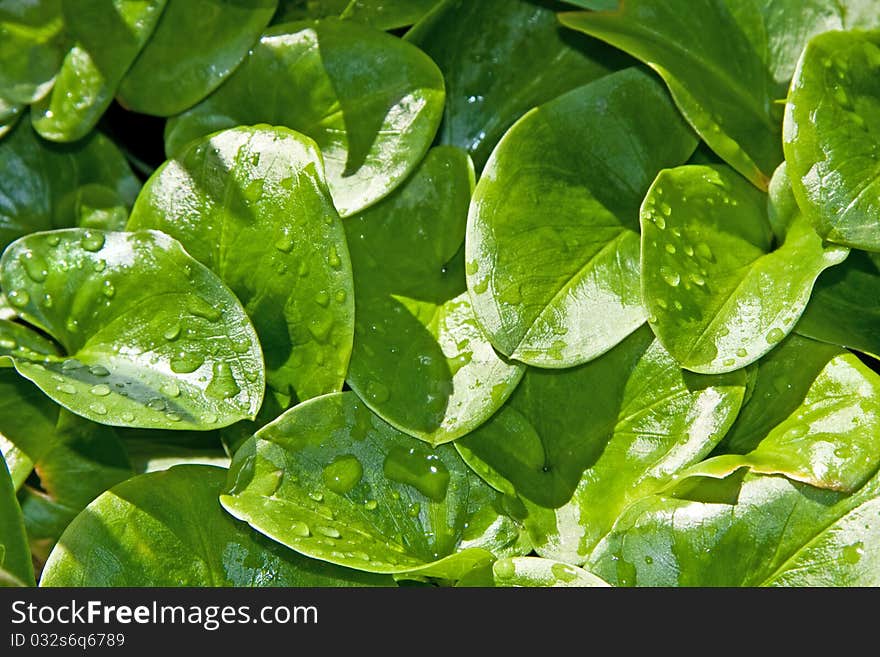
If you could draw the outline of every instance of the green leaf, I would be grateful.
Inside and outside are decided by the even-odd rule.
[[[0,98],[0,139],[2,139],[15,125],[20,115],[24,109],[24,105],[15,104]]]
[[[71,523],[47,561],[40,584],[47,587],[142,586],[283,586],[287,587],[324,586],[393,585],[392,579],[368,575],[306,559],[255,533],[223,512],[217,500],[226,472],[221,468],[190,464],[139,476],[124,482],[101,496]]]
[[[685,471],[680,476],[697,475],[724,478],[743,466],[761,474],[777,474],[818,487],[847,492],[858,490],[880,467],[880,377],[864,364],[852,353],[794,335],[759,364],[752,396],[725,441],[725,451],[729,452],[700,463]]]
[[[853,32],[828,32],[811,40],[798,63],[785,112],[784,147],[794,193],[800,206],[822,237],[834,242],[872,251],[880,251],[876,217],[880,209],[880,138],[877,133],[880,129],[880,32]]]
[[[112,101],[121,80],[150,37],[166,4],[165,0],[61,0],[68,37],[74,41],[61,64],[51,93],[43,98],[33,107],[31,116],[34,127],[42,137],[55,141],[67,142],[82,138],[93,128]]]
[[[494,346],[505,355],[533,365],[560,368],[585,362],[607,351],[644,322],[645,315],[638,289],[638,206],[659,169],[684,163],[697,144],[660,85],[644,73],[630,68],[579,88],[526,114],[502,139],[485,168],[471,204],[466,245],[467,281],[477,318]]]
[[[98,423],[122,426],[204,430],[221,427],[257,413],[263,396],[264,373],[260,343],[240,303],[213,273],[191,258],[175,240],[155,230],[126,233],[70,229],[32,234],[9,245],[0,259],[0,284],[23,320],[49,334],[63,347],[66,357],[47,351],[36,352],[22,344],[9,345],[0,354],[11,358],[17,370],[63,407]]]
[[[412,25],[439,4],[441,0],[351,0],[342,13],[341,18],[367,24],[382,30],[391,30]]]
[[[22,121],[0,144],[0,169],[5,173],[0,179],[0,251],[18,237],[36,231],[78,226],[113,229],[121,229],[140,186],[121,152],[103,135],[95,132],[82,141],[69,145],[51,144],[40,139],[27,121]]]
[[[0,63],[0,96],[7,102],[24,105],[35,101],[44,96],[51,88],[62,59],[64,50],[64,22],[61,9],[61,0],[32,0],[26,3],[19,0],[0,0]]]
[[[34,584],[34,572],[21,512],[16,496],[15,489],[4,459],[0,458],[0,587],[11,586],[25,586]]]
[[[678,0],[626,0],[617,10],[560,14],[563,24],[610,43],[646,63],[662,77],[681,111],[703,140],[729,164],[760,188],[766,189],[771,173],[781,161],[779,109],[773,102],[776,98],[773,82],[766,66],[766,37],[757,3],[704,0],[689,3],[685,11]]]
[[[477,566],[492,561],[492,553],[501,554],[520,539],[514,523],[492,509],[497,495],[470,471],[451,446],[431,447],[394,429],[369,411],[352,392],[323,396],[295,407],[262,429],[235,454],[229,476],[227,493],[220,498],[225,509],[266,535],[306,555],[353,568],[382,573],[402,573],[456,579]]]
[[[193,109],[169,121],[165,130],[166,151],[173,156],[189,141],[217,130],[243,124],[267,123],[289,127],[314,139],[324,156],[328,182],[335,205],[343,217],[361,210],[389,194],[413,171],[429,148],[443,111],[443,78],[435,64],[417,48],[381,31],[348,21],[329,20],[289,24],[269,28],[233,76],[215,93]]]
[[[265,353],[268,384],[275,390],[302,400],[341,389],[351,352],[354,329],[354,292],[345,231],[327,191],[320,154],[312,140],[286,129],[260,126],[234,128],[191,143],[173,159],[163,164],[147,182],[128,221],[129,230],[151,228],[164,231],[181,242],[186,251],[219,276],[238,297],[253,322]]]
[[[745,377],[742,371],[714,378],[683,372],[645,326],[608,353],[589,364],[559,372],[529,370],[506,406],[493,420],[455,444],[469,465],[506,494],[517,494],[525,499],[528,515],[524,521],[539,555],[571,563],[583,563],[592,548],[611,527],[616,517],[627,505],[664,487],[679,470],[702,459],[713,449],[733,422],[743,399]]]
[[[271,24],[278,24],[303,20],[318,19],[330,17],[337,17],[350,5],[351,0],[279,0],[277,10]]]
[[[510,0],[446,0],[412,29],[405,38],[431,56],[443,72],[447,84],[446,112],[439,136],[441,142],[468,150],[478,169],[482,169],[492,150],[510,126],[527,111],[577,87],[592,81],[625,64],[625,59],[598,42],[566,32],[559,25],[554,11],[562,6],[552,1]]]
[[[718,499],[699,486],[682,498],[656,495],[636,503],[619,518],[613,530],[592,553],[589,569],[617,586],[749,586],[772,585],[799,586],[880,586],[880,521],[880,502],[877,476],[857,494],[849,497],[840,493],[821,490],[780,477],[747,475],[741,484],[736,476],[721,482],[734,497],[729,500]]]
[[[134,111],[159,116],[171,116],[190,108],[214,91],[238,67],[271,19],[277,6],[277,0],[170,0],[158,21],[154,32],[123,78],[118,90],[119,100],[125,107]]]
[[[796,327],[797,333],[818,340],[840,345],[874,355],[880,355],[880,268],[867,254],[854,250],[847,260],[839,266],[826,271],[818,279],[807,307]]]
[[[581,568],[553,560],[534,557],[515,557],[498,560],[492,566],[493,581],[495,587],[607,587],[608,585],[604,580]]]
[[[468,155],[456,148],[444,146],[433,149],[408,181],[388,198],[345,222],[353,263],[358,316],[348,384],[374,412],[399,430],[436,445],[456,439],[488,419],[515,388],[524,367],[501,360],[479,329],[466,293],[462,252],[467,214],[474,174]]]
[[[659,339],[684,368],[701,373],[729,372],[753,362],[775,347],[791,331],[806,306],[816,277],[826,268],[845,260],[849,249],[824,243],[801,214],[792,219],[782,244],[773,251],[765,196],[730,169],[723,166],[686,166],[660,173],[642,205],[642,289],[652,326]]]
[[[9,369],[0,371],[0,433],[24,455],[39,477],[41,492],[53,501],[67,509],[71,519],[98,495],[133,474],[126,451],[113,428],[89,422],[66,411],[51,401],[33,384]]]

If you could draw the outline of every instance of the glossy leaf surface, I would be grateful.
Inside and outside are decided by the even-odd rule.
[[[133,210],[128,229],[160,229],[180,241],[189,254],[216,273],[234,292],[253,322],[265,353],[268,383],[275,390],[302,400],[341,389],[349,359],[354,329],[354,293],[345,232],[327,190],[320,154],[313,141],[287,129],[262,126],[234,128],[194,142],[160,168],[147,182]]]
[[[0,587],[33,585],[34,574],[20,507],[16,498],[15,489],[4,459],[0,457]]]
[[[161,116],[169,116],[182,112],[202,100],[223,83],[242,61],[269,22],[277,6],[277,0],[170,0],[163,12],[150,39],[122,80],[118,90],[120,103],[134,111]]]
[[[69,145],[56,145],[42,140],[26,121],[21,121],[13,132],[0,141],[0,169],[5,173],[0,180],[0,249],[18,237],[36,231],[79,226],[121,230],[140,185],[120,152],[104,135],[94,133],[82,141]]]
[[[780,144],[779,108],[773,104],[773,87],[763,53],[767,43],[760,33],[763,23],[757,4],[752,2],[730,3],[720,0],[701,0],[689,3],[686,12],[677,0],[628,0],[615,10],[561,14],[563,24],[608,42],[647,63],[664,79],[681,111],[703,140],[728,163],[759,187],[766,189],[771,174],[782,159]]]
[[[51,335],[64,348],[65,356],[33,351],[31,345],[11,344],[6,351],[19,373],[36,383],[48,396],[71,411],[99,423],[123,426],[207,430],[257,414],[265,388],[262,355],[257,336],[239,302],[214,274],[191,258],[175,240],[154,230],[126,233],[70,229],[32,234],[9,246],[0,259],[0,283],[21,319]]]
[[[224,508],[259,531],[309,556],[357,569],[383,573],[408,573],[455,579],[520,541],[516,525],[492,509],[497,494],[472,473],[450,445],[432,448],[392,428],[372,413],[352,392],[323,396],[299,405],[262,429],[236,453],[231,466],[227,491],[221,498]]]
[[[465,287],[462,252],[468,206],[473,185],[473,172],[468,156],[458,148],[438,147],[431,151],[412,177],[388,198],[364,212],[346,220],[345,224],[351,249],[358,311],[354,350],[348,382],[370,408],[397,429],[436,445],[454,440],[488,419],[510,394],[521,376],[524,367],[502,361],[479,329]]]
[[[313,138],[323,153],[329,186],[336,207],[343,217],[363,209],[387,195],[412,172],[429,148],[442,114],[444,94],[443,78],[435,64],[417,48],[378,30],[351,22],[327,19],[323,21],[292,23],[269,28],[240,67],[219,90],[197,106],[169,122],[166,129],[166,151],[175,156],[188,141],[217,130],[243,124],[267,123],[291,128]]]
[[[799,204],[822,237],[831,241],[870,251],[880,251],[877,215],[880,210],[880,84],[880,32],[852,32],[829,32],[814,38],[804,51],[794,76],[785,115],[784,147],[793,189]]]
[[[780,247],[773,251],[766,195],[755,189],[728,167],[722,166],[686,166],[660,173],[642,205],[642,291],[655,333],[682,366],[695,372],[714,373],[732,371],[754,362],[790,333],[807,304],[815,280],[824,269],[841,262],[848,254],[848,248],[825,244],[801,215],[793,217]]]
[[[73,44],[62,62],[50,94],[39,101],[32,110],[32,121],[37,132],[46,139],[63,142],[73,141],[84,137],[96,124],[111,102],[122,78],[150,37],[166,4],[166,0],[62,0],[65,27]]]
[[[582,363],[604,353],[641,325],[646,319],[638,289],[638,205],[659,170],[686,161],[696,142],[660,85],[644,73],[630,68],[581,87],[527,114],[507,133],[494,152],[476,188],[469,215],[466,248],[467,281],[477,318],[494,346],[505,355],[536,366],[560,368]]]
[[[493,420],[456,444],[467,462],[503,492],[524,497],[528,512],[525,522],[539,554],[571,563],[583,563],[592,548],[628,504],[665,486],[678,471],[708,455],[733,422],[743,399],[745,380],[743,372],[717,377],[685,373],[644,326],[607,354],[586,365],[559,372],[529,370],[505,408]]]
[[[209,466],[191,465],[135,477],[113,488],[90,505],[67,529],[47,562],[40,584],[44,586],[287,586],[326,586],[393,585],[391,580],[304,559],[292,551],[262,537],[223,512],[217,497],[226,476],[226,470]]]
[[[28,104],[44,96],[50,89],[63,56],[64,40],[64,22],[61,9],[61,0],[33,0],[26,2],[19,0],[1,0],[0,5],[0,60],[3,64],[0,68],[0,97],[9,103]]]

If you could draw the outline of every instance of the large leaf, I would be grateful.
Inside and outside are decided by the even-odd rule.
[[[698,0],[683,6],[679,0],[627,0],[614,10],[561,14],[563,24],[608,42],[645,62],[663,78],[683,114],[706,143],[727,162],[759,187],[766,189],[771,174],[782,159],[780,144],[780,108],[774,104],[775,89],[766,64],[766,41],[761,13],[755,2],[729,2],[725,0]]]
[[[660,173],[642,205],[642,288],[651,323],[659,339],[684,368],[708,374],[731,371],[753,362],[776,346],[793,328],[807,304],[815,280],[825,268],[841,262],[848,255],[848,248],[825,244],[799,212],[789,221],[783,243],[773,251],[766,196],[729,168],[722,166],[686,166]]]
[[[47,561],[40,586],[262,586],[328,586],[393,585],[392,579],[373,576],[306,559],[276,543],[265,539],[224,513],[217,499],[227,471],[209,466],[191,465],[139,476],[122,483],[101,496],[71,523]]]
[[[118,91],[120,102],[126,107],[137,112],[161,116],[170,116],[188,109],[209,95],[238,67],[271,19],[277,6],[277,0],[169,0],[150,39],[121,81]]]
[[[335,210],[324,179],[320,153],[312,140],[286,129],[264,126],[234,128],[194,142],[161,167],[146,183],[129,220],[128,229],[152,228],[164,231],[181,242],[186,251],[217,274],[242,302],[258,333],[266,356],[268,384],[279,392],[303,399],[342,389],[354,333],[354,299],[352,277],[344,228]]]
[[[120,81],[150,37],[165,6],[165,0],[62,0],[66,31],[74,42],[63,61],[50,94],[41,99],[32,109],[32,121],[36,130],[46,139],[65,142],[81,139],[94,127],[112,100]]]
[[[64,22],[61,9],[61,0],[32,0],[25,2],[18,0],[0,0],[0,63],[0,97],[11,103],[27,104],[39,99],[50,90],[63,56],[64,40]]]
[[[821,490],[780,477],[749,474],[740,485],[741,476],[697,486],[681,498],[657,495],[636,503],[619,518],[614,529],[595,550],[590,559],[589,569],[617,586],[876,586],[880,585],[880,505],[878,477],[850,498],[840,493]]]
[[[558,23],[555,12],[561,5],[547,0],[446,0],[408,33],[405,38],[421,48],[436,61],[444,75],[447,87],[446,112],[439,136],[441,142],[468,150],[479,169],[483,167],[492,150],[509,126],[529,110],[577,87],[599,78],[622,64],[624,59],[598,42],[565,32]]]
[[[794,192],[798,202],[821,236],[831,241],[873,251],[880,251],[880,233],[877,220],[880,204],[880,49],[880,32],[828,32],[811,40],[798,63],[785,112],[784,148]]]
[[[466,245],[467,281],[477,318],[495,347],[512,358],[543,367],[564,367],[582,363],[607,351],[644,322],[645,316],[638,290],[638,205],[659,170],[685,162],[697,143],[660,84],[641,71],[627,69],[577,89],[527,114],[508,131],[489,160],[472,200]]]
[[[453,147],[439,147],[432,150],[414,174],[398,191],[368,210],[345,221],[351,250],[358,312],[354,347],[348,382],[371,409],[396,428],[433,444],[448,442],[462,436],[489,418],[503,403],[522,375],[523,367],[502,361],[479,329],[465,287],[462,252],[468,206],[473,185],[473,171],[467,154]]]
[[[387,195],[411,173],[427,151],[437,129],[443,109],[443,79],[435,64],[415,47],[378,30],[350,22],[329,20],[273,26],[266,32],[233,76],[215,93],[193,109],[169,121],[166,130],[166,149],[169,155],[177,154],[188,141],[220,129],[243,124],[266,123],[290,127],[314,139],[324,155],[328,181],[336,207],[343,216],[359,211]]]
[[[468,463],[504,492],[524,497],[529,516],[524,520],[539,554],[569,563],[581,563],[627,505],[664,487],[678,471],[708,455],[733,422],[743,400],[745,376],[740,372],[715,378],[683,372],[645,326],[609,353],[591,363],[561,372],[530,370],[498,417],[455,444]]]
[[[125,426],[204,430],[220,427],[256,414],[264,392],[264,371],[258,338],[239,302],[214,274],[189,256],[175,240],[154,230],[130,233],[70,229],[32,234],[11,244],[0,259],[0,285],[23,320],[51,335],[64,348],[65,356],[15,343],[0,349],[0,356],[11,357],[17,370],[63,407],[98,423]]]
[[[3,172],[0,182],[0,250],[17,237],[36,231],[75,226],[121,229],[139,188],[139,184],[120,151],[101,134],[94,133],[82,141],[69,145],[55,145],[44,141],[37,136],[27,121],[22,121],[13,132],[0,142],[0,168]]]
[[[352,392],[324,396],[297,406],[262,429],[236,453],[230,470],[227,493],[220,500],[228,511],[266,535],[306,555],[353,568],[382,573],[415,573],[453,579],[493,559],[489,551],[502,554],[519,541],[516,525],[493,509],[497,494],[472,473],[451,446],[431,447],[392,428],[367,409]]]
[[[880,266],[863,252],[853,251],[846,262],[825,272],[818,278],[809,303],[796,328],[801,335],[862,351],[876,356],[880,355]]]
[[[0,457],[0,587],[34,585],[34,574],[20,507],[16,497],[15,489],[4,459]]]
[[[682,475],[695,474],[723,478],[740,468],[746,467],[763,474],[782,474],[794,480],[833,490],[852,492],[861,487],[880,467],[880,377],[849,352],[797,336],[793,336],[759,363],[751,397],[725,441],[722,454],[694,466]]]

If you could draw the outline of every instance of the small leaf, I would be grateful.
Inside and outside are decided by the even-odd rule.
[[[502,404],[520,379],[524,367],[502,361],[479,329],[465,287],[462,252],[468,206],[473,185],[473,170],[467,155],[453,147],[434,148],[406,184],[375,206],[345,221],[352,256],[359,313],[348,383],[372,410],[395,428],[435,445],[455,440],[488,419]]]
[[[368,575],[306,559],[255,533],[223,512],[217,497],[225,477],[225,470],[209,466],[189,465],[135,477],[120,484],[101,496],[71,523],[46,563],[40,585],[47,587],[69,586],[82,587],[233,586],[266,587],[393,585],[392,579]],[[102,553],[113,558],[94,558]]]
[[[880,32],[853,32],[828,32],[812,39],[803,52],[793,79],[785,114],[784,147],[794,193],[800,206],[824,239],[862,249],[880,252],[880,239],[877,227],[877,215],[880,210],[880,142],[878,138],[880,90],[876,82],[880,67]]]
[[[172,0],[164,10],[148,42],[123,78],[118,90],[120,102],[127,108],[137,112],[159,116],[170,116],[187,110],[217,89],[240,64],[271,19],[277,6],[277,0],[189,0],[184,2]]]
[[[658,170],[684,162],[693,151],[696,142],[658,83],[636,69],[628,69],[574,90],[527,114],[511,128],[496,148],[477,186],[471,205],[466,245],[467,282],[476,315],[492,344],[506,356],[540,367],[562,368],[589,361],[610,349],[644,323],[645,315],[638,290],[638,205]]]
[[[239,302],[215,275],[187,255],[178,242],[156,230],[124,233],[72,229],[32,234],[11,244],[0,259],[0,283],[23,320],[49,334],[64,348],[65,356],[16,348],[8,352],[20,374],[36,383],[49,397],[71,411],[99,423],[120,426],[208,430],[257,414],[265,387],[261,350],[256,334]]]
[[[31,0],[27,2],[16,0],[4,0],[0,5],[0,61],[4,62],[0,70],[0,97],[10,103],[25,105],[40,99],[50,90],[63,57],[64,31],[64,22],[61,9],[61,0]]]
[[[103,227],[112,230],[120,230],[141,186],[116,146],[100,133],[93,133],[76,144],[58,145],[45,142],[35,134],[29,122],[23,120],[0,144],[0,169],[5,173],[0,180],[0,195],[4,200],[0,210],[0,251],[16,238],[36,231],[77,226]],[[105,215],[101,219],[91,209],[98,195]],[[95,225],[97,219],[102,225]]]
[[[880,377],[849,352],[797,336],[793,336],[759,363],[752,395],[727,437],[721,454],[687,469],[681,476],[699,475],[722,478],[743,467],[765,474],[778,474],[818,487],[847,492],[857,491],[880,468]]]
[[[780,247],[771,251],[771,234],[765,196],[730,169],[723,166],[686,166],[660,173],[642,205],[642,288],[645,304],[653,319],[652,326],[659,339],[684,368],[701,373],[726,373],[750,364],[775,347],[792,330],[808,302],[813,284],[823,270],[844,260],[849,250],[843,247],[825,244],[801,215],[793,217]]]
[[[35,104],[32,110],[33,126],[42,137],[55,141],[69,142],[82,138],[93,128],[112,101],[120,81],[150,37],[166,4],[166,0],[116,0],[112,3],[105,0],[61,0],[64,13],[65,26],[69,36],[74,42],[61,64],[51,92]]]
[[[361,570],[457,579],[478,565],[492,560],[492,553],[501,554],[519,538],[512,521],[492,510],[496,494],[470,471],[451,446],[431,447],[399,432],[372,414],[352,392],[324,396],[296,406],[262,429],[235,454],[229,476],[227,493],[220,498],[225,509],[266,535],[306,555]]]
[[[128,229],[160,229],[180,241],[189,254],[216,273],[236,295],[253,322],[266,355],[268,384],[276,391],[302,400],[342,389],[354,334],[354,293],[345,232],[327,191],[320,154],[313,141],[287,129],[262,126],[234,128],[193,142],[171,160],[162,165],[147,182],[133,210]]]
[[[199,105],[168,122],[165,137],[166,152],[173,157],[187,142],[218,130],[244,124],[266,123],[289,127],[314,139],[324,156],[328,182],[335,205],[343,217],[363,209],[389,194],[413,171],[430,146],[441,117],[443,105],[443,77],[432,61],[414,46],[375,29],[348,21],[330,20],[296,23],[269,28],[225,85]]]

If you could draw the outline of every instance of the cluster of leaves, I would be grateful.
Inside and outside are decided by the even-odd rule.
[[[478,586],[880,585],[880,209],[880,30],[874,0],[693,0],[571,0],[569,5],[546,0],[0,0],[0,576],[5,582],[46,585],[388,586],[400,581]],[[147,168],[123,134],[116,144],[98,130],[114,98],[127,110],[164,118],[165,161],[142,182],[129,167]]]

